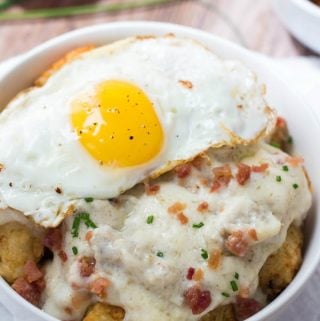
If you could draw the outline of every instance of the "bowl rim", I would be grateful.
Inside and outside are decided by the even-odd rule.
[[[310,0],[289,0],[302,10],[307,12],[307,13],[319,18],[320,18],[320,6],[317,5]]]
[[[74,38],[87,36],[92,33],[102,31],[109,32],[114,29],[121,30],[141,29],[152,30],[149,34],[158,32],[164,34],[170,31],[176,33],[181,33],[187,37],[194,37],[197,39],[201,38],[201,40],[206,46],[206,39],[213,41],[218,45],[223,43],[236,52],[262,63],[265,57],[258,53],[254,53],[230,41],[205,31],[177,24],[149,21],[120,21],[90,26],[65,33],[41,44],[23,55],[20,60],[14,67],[6,71],[0,78],[0,82],[13,72],[22,68],[31,60],[35,60],[39,56],[44,56],[48,54],[48,50],[60,45],[65,45],[70,40]],[[269,317],[273,317],[281,312],[289,302],[295,298],[315,271],[320,261],[320,251],[314,258],[311,265],[306,266],[302,265],[300,269],[304,268],[304,273],[298,280],[296,277],[283,293],[259,312],[246,320],[251,321],[260,321],[265,320]],[[43,320],[52,321],[57,321],[59,320],[40,309],[33,306],[17,294],[4,280],[0,278],[0,286],[9,296],[28,310],[34,313]],[[276,81],[281,83],[288,91],[298,101],[300,105],[306,105],[299,96],[290,89],[287,84],[271,71],[267,71]],[[313,117],[316,126],[319,127],[319,119],[315,112],[312,108],[307,108],[307,112],[310,112],[310,117]],[[300,3],[306,2],[306,0],[291,0]],[[117,39],[124,38],[117,36]],[[128,30],[127,34],[132,34]],[[141,32],[136,34],[142,34]]]

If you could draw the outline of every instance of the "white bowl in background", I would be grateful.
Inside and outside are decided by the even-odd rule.
[[[320,137],[320,122],[316,114],[297,97],[286,84],[281,81],[270,69],[268,64],[263,57],[242,48],[235,44],[205,32],[182,26],[164,23],[148,22],[119,22],[80,29],[63,35],[40,45],[23,56],[20,62],[13,68],[0,77],[0,109],[21,90],[31,85],[33,80],[53,62],[72,49],[89,43],[99,45],[106,44],[119,39],[134,35],[145,34],[163,35],[170,32],[183,37],[193,38],[201,42],[222,58],[240,60],[256,72],[260,81],[267,85],[267,98],[270,105],[276,107],[280,113],[287,119],[290,131],[293,135],[296,148],[305,159],[308,172],[313,179],[315,200],[320,199],[320,179],[316,179],[319,172],[319,151],[314,146],[315,137]],[[314,202],[312,210],[306,221],[305,231],[306,239],[303,265],[294,280],[281,295],[261,311],[247,320],[253,321],[273,320],[298,293],[314,271],[320,260],[320,222],[319,218],[320,210],[318,202]],[[0,278],[0,300],[15,316],[15,321],[32,321],[58,321],[34,307],[20,297]]]
[[[320,7],[313,3],[309,0],[273,0],[274,6],[277,13],[282,21],[293,35],[302,43],[306,46],[319,54],[320,54]]]

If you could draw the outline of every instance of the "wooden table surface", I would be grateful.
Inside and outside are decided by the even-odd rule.
[[[308,54],[308,51],[293,39],[282,25],[272,8],[271,0],[181,0],[170,4],[160,5],[150,8],[136,9],[110,14],[95,14],[70,18],[46,19],[0,23],[0,61],[18,54],[22,53],[47,40],[68,31],[81,27],[114,21],[133,20],[151,20],[177,23],[203,29],[242,44],[248,48],[276,57],[285,57],[297,55]],[[45,1],[39,0],[24,0],[21,7],[17,6],[12,10],[20,10],[24,8],[54,7],[67,5],[91,3],[95,1],[49,0]],[[110,0],[96,2],[105,3],[110,3]],[[118,0],[114,2],[122,2]]]

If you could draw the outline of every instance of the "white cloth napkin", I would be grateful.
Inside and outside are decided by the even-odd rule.
[[[299,58],[277,59],[269,59],[270,68],[278,71],[277,73],[296,93],[300,93],[311,107],[320,112],[320,58],[312,57],[297,57]],[[320,265],[316,272],[296,298],[277,318],[275,321],[320,321]],[[27,316],[27,311],[23,314],[21,309],[17,306],[14,311],[9,311],[0,301],[0,320],[7,321],[24,321],[33,320],[32,316]],[[16,57],[0,64],[0,74],[13,67],[19,61],[19,57]],[[1,302],[3,297],[0,292],[0,300]],[[25,315],[22,319],[21,315]]]

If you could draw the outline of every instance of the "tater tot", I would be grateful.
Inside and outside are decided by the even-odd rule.
[[[278,294],[288,286],[295,276],[302,262],[302,251],[303,237],[301,229],[293,225],[289,228],[286,240],[280,249],[269,257],[261,270],[259,276],[260,287],[270,300],[274,299]]]
[[[125,318],[125,313],[123,309],[119,307],[113,306],[106,304],[98,303],[89,309],[83,321],[121,321]]]
[[[23,267],[28,260],[39,261],[43,254],[43,246],[40,239],[34,236],[29,228],[17,222],[9,222],[0,226],[0,274],[7,282],[12,283],[18,278],[23,276]]]

